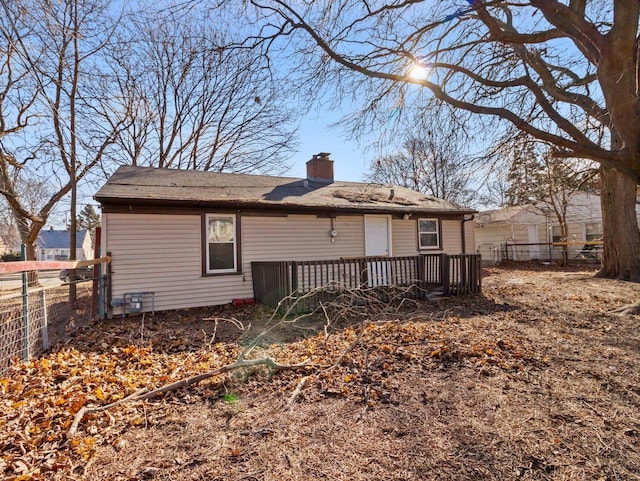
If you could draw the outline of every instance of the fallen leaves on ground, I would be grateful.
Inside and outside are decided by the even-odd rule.
[[[278,364],[310,363],[306,369],[273,373],[264,367],[227,374],[146,402],[123,403],[85,416],[75,437],[67,434],[75,415],[83,407],[113,404],[142,388],[153,388],[231,364],[265,326],[260,320],[269,314],[259,308],[161,313],[150,319],[117,319],[84,328],[50,353],[30,363],[15,365],[7,377],[0,379],[0,472],[6,480],[119,479],[286,479],[334,478],[343,479],[424,479],[433,468],[449,479],[580,479],[580,473],[591,479],[627,479],[640,473],[640,436],[638,376],[638,317],[610,317],[608,311],[640,295],[640,285],[590,278],[592,274],[494,269],[485,280],[485,295],[422,304],[393,318],[368,321],[333,332],[311,331],[319,325],[284,326],[251,351],[251,357],[271,356]],[[321,444],[340,462],[342,473],[333,463],[323,464],[315,457]],[[309,377],[291,409],[286,401],[304,376]],[[288,448],[293,445],[307,458],[296,457]],[[237,315],[236,324],[223,321]]]

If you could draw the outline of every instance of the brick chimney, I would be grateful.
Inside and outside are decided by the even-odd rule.
[[[330,153],[322,152],[321,153],[314,155],[311,160],[307,161],[306,165],[307,167],[307,178],[312,181],[323,183],[331,183],[334,181],[333,160],[329,159]]]

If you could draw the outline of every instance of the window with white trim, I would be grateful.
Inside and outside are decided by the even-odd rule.
[[[436,249],[440,247],[439,236],[439,224],[438,219],[418,219],[418,227],[419,249]]]
[[[211,274],[233,272],[237,272],[236,223],[236,216],[232,214],[207,214],[205,223],[206,233],[206,273]]]
[[[602,224],[598,223],[589,223],[585,225],[585,241],[603,241]]]

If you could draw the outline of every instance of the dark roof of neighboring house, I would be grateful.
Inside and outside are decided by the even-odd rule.
[[[339,181],[328,183],[314,182],[306,179],[258,175],[223,173],[124,166],[118,169],[95,195],[95,199],[102,204],[142,204],[161,205],[186,203],[235,208],[239,207],[264,209],[288,207],[303,210],[336,210],[411,213],[443,213],[466,214],[476,211],[399,186]]]
[[[69,248],[70,236],[70,232],[67,230],[45,230],[41,231],[37,240],[37,246],[41,248],[51,249],[56,248]],[[76,248],[81,248],[86,235],[87,235],[87,230],[81,230],[77,232],[76,241]]]

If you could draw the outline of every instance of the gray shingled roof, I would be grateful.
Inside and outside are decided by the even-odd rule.
[[[70,240],[70,232],[66,230],[44,230],[40,232],[36,243],[38,247],[50,249],[57,248],[69,248]],[[82,248],[82,244],[87,233],[87,230],[79,230],[76,235],[76,248]]]
[[[140,202],[160,205],[164,203],[194,203],[233,207],[251,207],[255,208],[292,207],[307,209],[329,208],[337,210],[366,211],[453,213],[458,214],[471,213],[476,211],[399,186],[337,181],[329,184],[313,182],[305,179],[259,175],[205,172],[126,166],[121,166],[94,196],[102,205]]]

